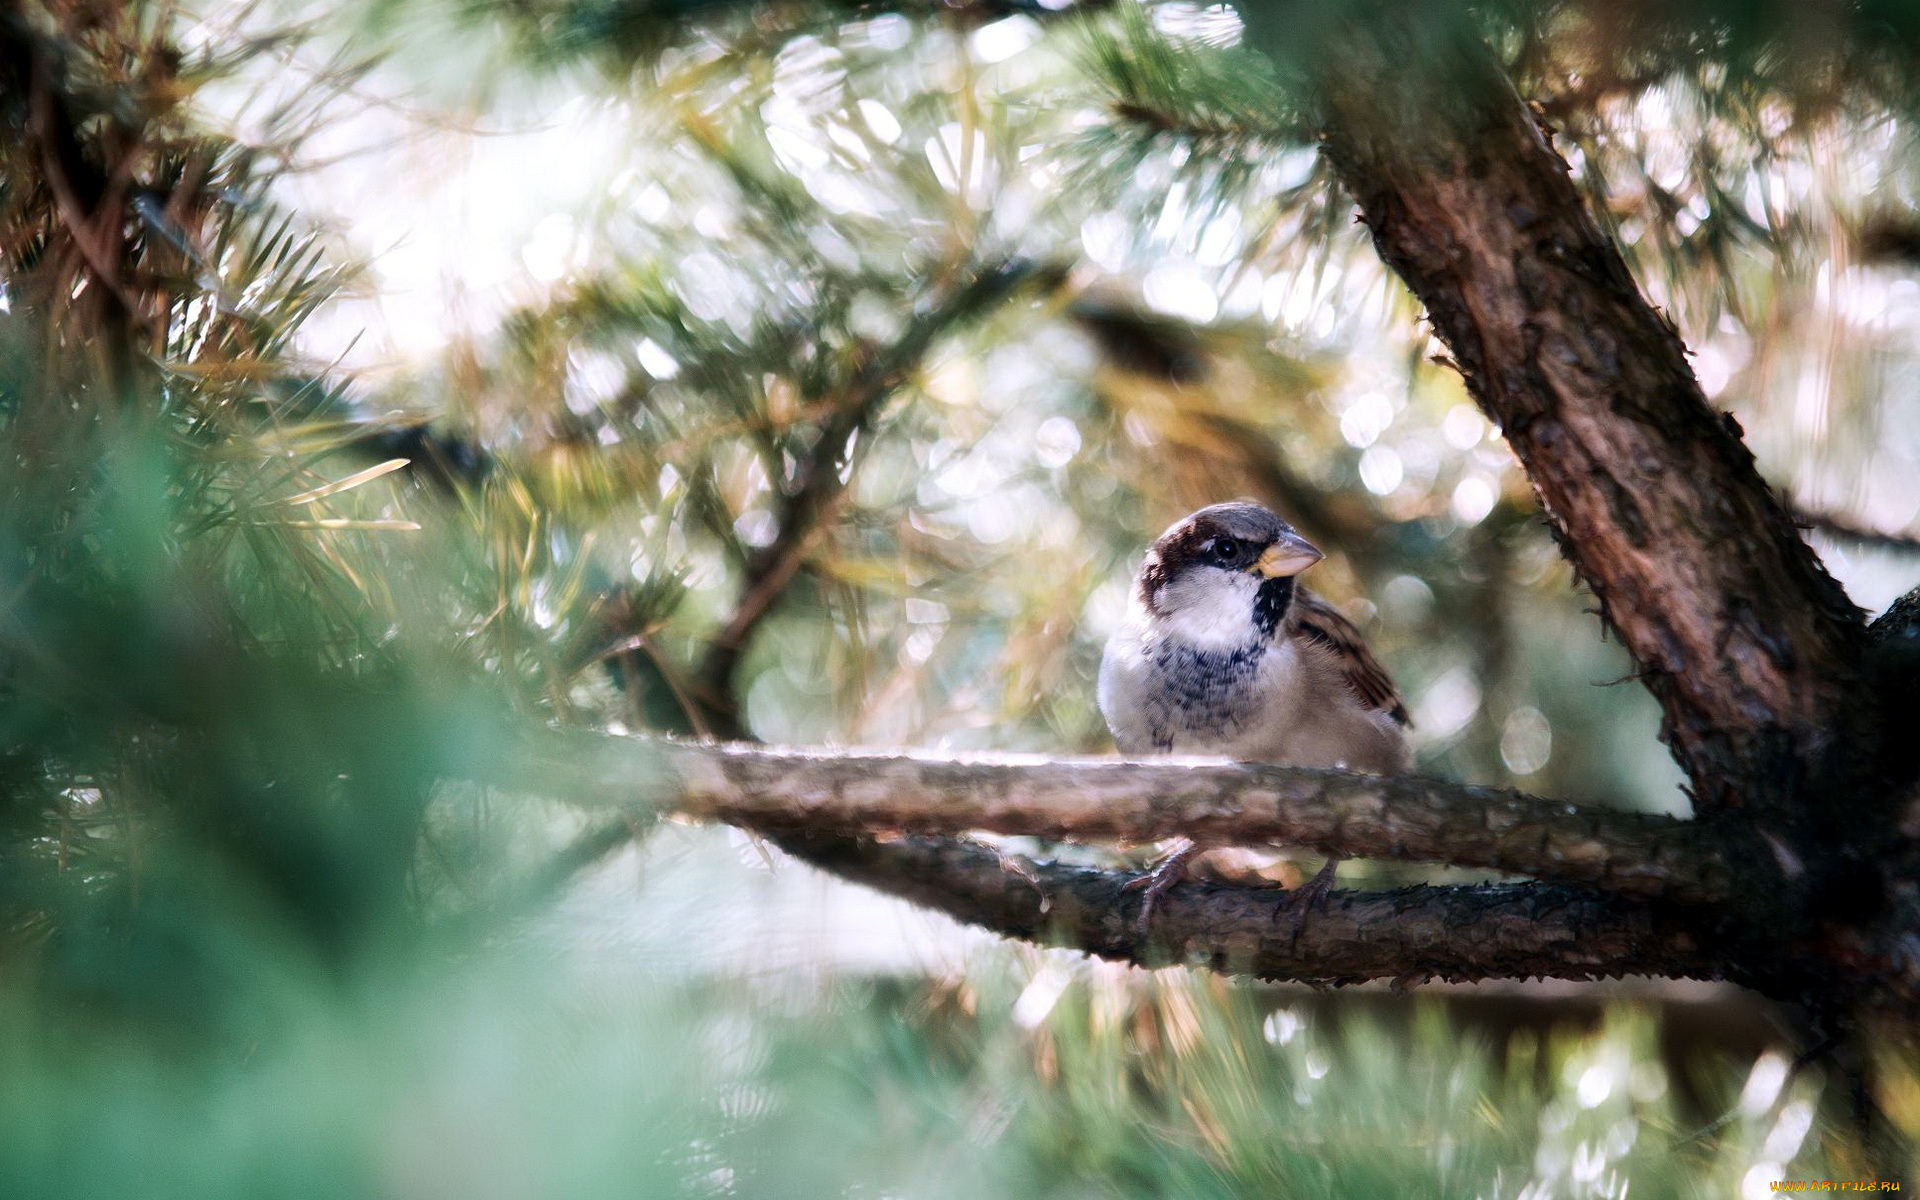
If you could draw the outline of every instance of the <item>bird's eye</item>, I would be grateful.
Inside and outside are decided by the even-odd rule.
[[[1236,539],[1228,537],[1214,539],[1210,546],[1212,555],[1223,565],[1237,565],[1241,559],[1243,547],[1242,543]]]

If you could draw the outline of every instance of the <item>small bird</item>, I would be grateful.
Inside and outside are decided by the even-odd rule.
[[[1099,677],[1098,702],[1118,747],[1125,754],[1178,753],[1223,755],[1247,761],[1392,774],[1410,767],[1406,710],[1394,684],[1352,623],[1326,601],[1298,584],[1295,577],[1325,556],[1274,512],[1249,501],[1205,507],[1171,526],[1149,549],[1135,579],[1127,619],[1106,645]],[[1180,878],[1193,846],[1176,848],[1141,884],[1149,890],[1141,921],[1145,926],[1156,898]],[[1305,890],[1324,898],[1336,859]]]

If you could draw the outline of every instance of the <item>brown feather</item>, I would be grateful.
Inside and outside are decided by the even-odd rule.
[[[1386,713],[1403,727],[1410,723],[1403,701],[1389,674],[1368,648],[1357,627],[1322,597],[1302,587],[1297,589],[1291,615],[1293,631],[1326,651],[1335,662],[1345,683],[1367,708]]]

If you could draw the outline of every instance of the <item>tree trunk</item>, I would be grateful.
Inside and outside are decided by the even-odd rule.
[[[1904,860],[1879,732],[1885,726],[1867,666],[1869,640],[1860,613],[1825,572],[1759,474],[1733,420],[1705,403],[1674,327],[1640,296],[1619,254],[1595,224],[1550,138],[1484,49],[1450,24],[1397,18],[1348,28],[1317,77],[1324,105],[1326,150],[1384,259],[1418,296],[1482,410],[1500,426],[1523,465],[1557,538],[1664,710],[1663,735],[1687,775],[1697,814],[1744,874],[1738,885],[1755,969],[1771,979],[1770,991],[1830,1007],[1867,962],[1904,962],[1907,931],[1885,920],[1905,886],[1881,868]]]
[[[1354,32],[1321,80],[1326,107],[1326,150],[1385,261],[1420,299],[1476,399],[1517,453],[1563,549],[1626,644],[1665,714],[1664,734],[1692,784],[1697,813],[1732,809],[1794,811],[1829,770],[1829,751],[1849,731],[1864,627],[1857,609],[1823,569],[1759,474],[1732,418],[1707,405],[1673,325],[1642,298],[1617,251],[1592,220],[1551,140],[1482,49],[1441,32],[1385,21]]]

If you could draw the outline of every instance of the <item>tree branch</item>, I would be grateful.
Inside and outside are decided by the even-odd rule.
[[[1568,557],[1597,597],[1665,711],[1665,733],[1705,813],[1751,805],[1790,810],[1840,732],[1834,715],[1849,712],[1863,629],[1858,612],[1801,540],[1786,510],[1763,482],[1734,422],[1706,404],[1672,325],[1642,299],[1619,254],[1590,217],[1562,160],[1485,50],[1442,22],[1424,28],[1400,13],[1369,22],[1353,19],[1339,53],[1327,55],[1318,83],[1326,107],[1326,153],[1357,204],[1381,256],[1422,301],[1482,409],[1499,424],[1522,462]]]
[[[879,754],[829,754],[739,746],[649,743],[669,777],[655,794],[662,808],[770,832],[858,835],[902,833],[955,835],[975,831],[1079,841],[1114,840],[1137,843],[1183,835],[1206,845],[1296,845],[1329,854],[1486,868],[1641,897],[1707,904],[1725,896],[1731,875],[1719,852],[1692,822],[1544,800],[1511,791],[1426,780],[1207,760],[1130,762],[1107,759],[1046,760],[1008,757],[967,761]]]
[[[1148,966],[1186,962],[1269,980],[1335,985],[1387,978],[1403,983],[1535,977],[1590,979],[1635,974],[1725,979],[1726,967],[1704,951],[1696,933],[1656,908],[1571,887],[1532,884],[1409,888],[1381,893],[1335,892],[1324,909],[1300,919],[1281,890],[1195,882],[1177,884],[1157,900],[1150,934],[1138,931],[1141,891],[1128,888],[1129,875],[1056,865],[1006,863],[988,849],[947,840],[916,838],[889,843],[789,835],[773,839],[794,856],[848,879],[1006,935]]]
[[[867,431],[898,387],[911,376],[938,337],[1002,301],[1046,268],[1025,260],[1014,260],[982,269],[915,317],[899,340],[874,356],[856,372],[819,426],[812,447],[787,482],[780,498],[774,538],[748,560],[737,605],[710,643],[694,674],[693,691],[705,708],[703,724],[719,738],[737,740],[749,736],[738,712],[736,674],[752,636],[828,533],[844,499],[850,474],[847,461],[857,439]]]
[[[1835,539],[1885,551],[1913,553],[1920,550],[1920,534],[1874,528],[1852,518],[1836,514],[1816,512],[1795,506],[1793,513],[1795,521],[1802,528],[1819,532]]]
[[[621,805],[645,795],[651,810],[738,823],[818,868],[1000,934],[1153,966],[1184,960],[1232,973],[1333,985],[1375,979],[1595,978],[1631,973],[1729,979],[1737,940],[1724,905],[1709,903],[1726,872],[1714,853],[1693,842],[1693,823],[1553,803],[1493,789],[1252,765],[1108,760],[963,762],[667,742],[549,730],[533,753],[524,747],[462,761],[490,782]],[[1296,838],[1338,851],[1533,870],[1563,882],[1408,888],[1376,893],[1338,892],[1301,922],[1283,889],[1191,882],[1176,885],[1157,903],[1150,938],[1138,933],[1141,893],[1129,874],[1030,862],[955,838],[891,835],[984,829],[1013,834],[1141,839],[1185,831],[1222,842]],[[589,835],[596,855],[606,829]]]

